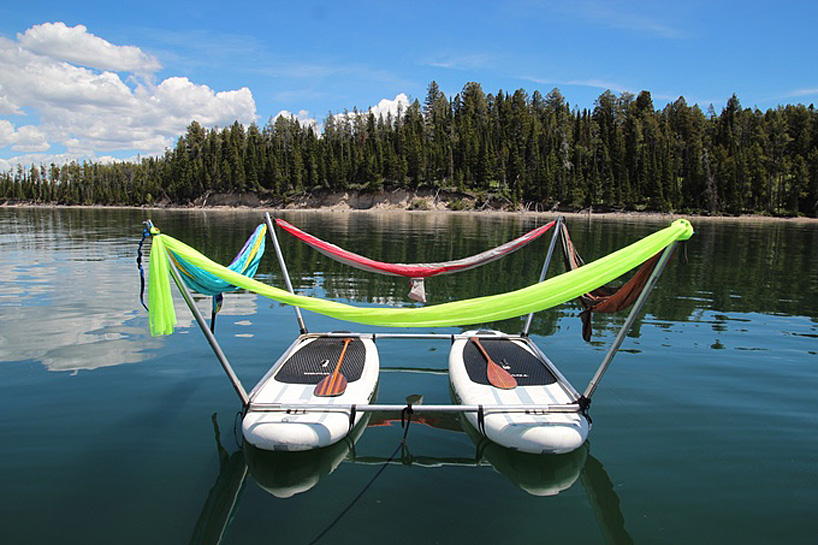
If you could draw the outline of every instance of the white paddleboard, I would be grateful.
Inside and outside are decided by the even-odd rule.
[[[468,405],[539,405],[570,404],[576,400],[558,372],[554,372],[525,341],[508,338],[505,334],[494,331],[479,331],[479,341],[492,359],[516,379],[518,385],[512,389],[501,389],[491,385],[486,375],[487,363],[485,357],[471,338],[478,335],[478,331],[469,331],[458,337],[452,345],[449,356],[449,375],[453,391],[459,402]],[[520,412],[492,412],[485,413],[482,423],[476,413],[464,413],[467,420],[490,440],[508,448],[530,453],[566,453],[576,450],[585,442],[590,428],[589,420],[583,414],[573,413],[528,414]]]
[[[253,404],[336,404],[343,405],[368,403],[374,398],[379,372],[379,359],[376,346],[371,339],[351,335],[347,337],[306,335],[299,338],[250,393],[250,408],[243,418],[242,427],[244,438],[256,448],[277,451],[303,451],[330,446],[345,437],[361,418],[360,412],[351,419],[349,411],[314,410],[272,411],[253,410]],[[341,364],[341,372],[348,381],[344,393],[333,397],[320,397],[315,395],[316,384],[333,372],[343,350],[345,337],[353,339],[348,346]]]

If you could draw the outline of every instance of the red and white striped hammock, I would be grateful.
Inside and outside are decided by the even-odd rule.
[[[463,271],[481,266],[508,255],[540,237],[554,225],[555,220],[534,229],[517,238],[498,246],[475,255],[447,262],[405,264],[403,263],[389,263],[371,259],[322,240],[306,232],[281,219],[274,220],[278,226],[292,235],[311,246],[321,253],[335,260],[361,270],[387,275],[409,277],[411,284],[410,299],[426,303],[424,282],[424,278]]]

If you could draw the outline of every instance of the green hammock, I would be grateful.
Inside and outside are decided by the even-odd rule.
[[[293,294],[242,275],[214,262],[186,244],[167,235],[154,232],[149,265],[149,289],[150,325],[152,335],[163,335],[172,333],[176,318],[170,292],[168,250],[182,258],[188,263],[212,274],[231,284],[266,297],[341,320],[363,324],[396,327],[435,327],[462,326],[497,321],[520,316],[550,308],[576,298],[613,280],[638,266],[674,242],[689,239],[693,233],[692,225],[685,219],[678,219],[669,226],[611,254],[573,270],[539,283],[511,292],[416,308],[360,307],[323,299]]]

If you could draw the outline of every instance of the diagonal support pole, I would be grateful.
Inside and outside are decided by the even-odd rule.
[[[171,275],[201,330],[211,347],[219,362],[226,373],[245,408],[249,405],[249,397],[244,387],[229,362],[215,337],[195,303],[189,290],[180,277],[174,261],[170,258],[169,262]]]
[[[274,225],[268,212],[265,212],[265,219],[268,227],[268,231],[274,246],[284,278],[287,289],[291,293],[295,294],[286,265],[275,230]],[[305,334],[308,332],[299,307],[293,306],[299,326],[301,334]]]
[[[625,337],[641,311],[648,297],[655,286],[659,278],[670,259],[678,243],[674,242],[664,249],[664,251],[641,293],[638,297],[620,330],[592,379],[589,383],[582,397],[586,404],[590,402],[590,399],[621,345],[624,341]]]
[[[539,279],[539,282],[544,282],[551,261],[557,238],[559,235],[559,231],[564,220],[563,216],[559,215],[554,226],[554,232],[551,239],[543,265]],[[523,336],[528,336],[531,325],[533,320],[534,312],[532,312],[527,317],[525,325],[521,334]]]

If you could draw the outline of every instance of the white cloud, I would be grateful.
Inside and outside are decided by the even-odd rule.
[[[624,86],[615,82],[593,78],[583,79],[555,79],[527,77],[520,78],[526,80],[539,84],[553,86],[576,86],[589,87],[621,93],[624,92],[631,92],[631,90]]]
[[[661,4],[647,2],[640,6],[635,7],[629,3],[606,0],[561,0],[543,5],[543,9],[600,26],[632,31],[667,39],[679,39],[687,37],[686,33],[678,27],[679,9],[668,10]],[[671,25],[663,20],[672,20],[677,25]]]
[[[0,119],[0,148],[7,146],[13,143],[15,139],[15,130],[13,125],[9,121]]]
[[[399,113],[405,112],[410,104],[408,96],[404,93],[400,93],[393,99],[381,99],[378,104],[369,108],[366,112],[358,112],[358,115],[362,115],[372,113],[377,117],[382,116],[385,120],[388,114],[392,115],[393,121]],[[334,118],[340,121],[345,119],[353,120],[354,112],[334,114]]]
[[[22,111],[17,107],[12,104],[4,95],[3,90],[0,84],[0,115],[4,115],[15,114],[17,115],[22,114]]]
[[[31,125],[25,125],[16,130],[13,124],[6,120],[0,120],[0,147],[10,146],[14,151],[31,152],[40,152],[45,151],[51,147],[42,132],[38,127]]]
[[[296,115],[287,110],[282,110],[272,118],[275,119],[280,117],[291,118],[295,118],[302,127],[310,127],[314,132],[318,133],[320,124],[318,122],[315,118],[310,116],[308,110],[300,110]]]
[[[377,117],[382,115],[385,119],[390,112],[395,119],[399,111],[405,112],[410,103],[407,95],[403,93],[399,93],[393,100],[387,99],[382,99],[377,105],[370,108],[369,111]]]
[[[803,89],[800,89],[793,91],[786,96],[788,97],[798,97],[818,95],[818,88],[807,88]]]
[[[161,69],[159,60],[134,46],[117,46],[88,32],[86,26],[80,25],[71,28],[60,22],[35,25],[22,34],[18,34],[19,43],[23,48],[40,55],[46,56],[52,59],[103,70],[143,73],[151,73]]]
[[[81,25],[70,29],[61,23],[34,26],[18,37],[19,43],[0,36],[0,115],[12,113],[31,117],[34,122],[15,130],[9,121],[0,119],[0,149],[11,145],[14,151],[38,154],[57,144],[65,148],[65,155],[24,155],[8,161],[21,161],[38,157],[45,162],[83,158],[96,159],[98,152],[135,151],[145,155],[161,154],[194,119],[206,126],[226,126],[236,121],[247,124],[256,120],[256,104],[249,88],[217,92],[206,85],[197,84],[184,77],[170,77],[157,83],[141,72],[159,69],[158,61],[135,47],[116,46],[90,34]],[[78,44],[69,47],[67,43],[73,37],[78,37]],[[124,79],[111,70],[125,71]]]
[[[497,64],[497,56],[495,55],[476,53],[478,54],[470,54],[441,57],[428,63],[432,67],[461,70],[468,70],[485,69],[493,66]]]
[[[358,115],[373,113],[376,118],[382,115],[385,119],[389,113],[394,118],[401,112],[405,112],[410,103],[408,96],[404,93],[400,93],[393,99],[383,99],[379,101],[377,105],[371,107],[365,112],[358,112]],[[287,110],[282,110],[273,117],[274,120],[279,117],[294,118],[304,127],[311,127],[316,134],[320,134],[324,126],[318,120],[311,116],[307,110],[302,110],[295,114]],[[351,120],[356,113],[353,112],[342,113],[334,114],[333,117],[340,121],[346,118]]]
[[[42,152],[49,149],[50,145],[46,140],[45,136],[40,129],[32,125],[27,125],[19,128],[16,132],[16,136],[15,141],[12,147],[13,151],[32,152]]]

